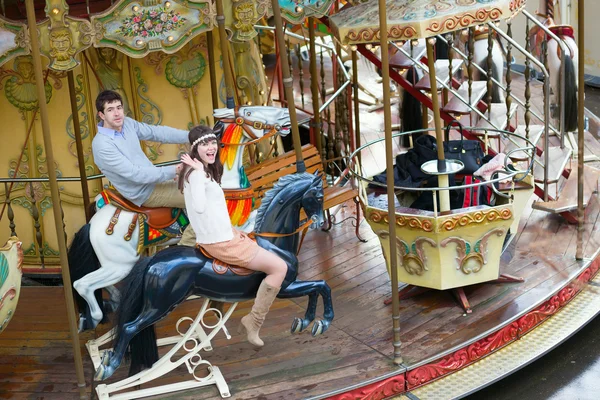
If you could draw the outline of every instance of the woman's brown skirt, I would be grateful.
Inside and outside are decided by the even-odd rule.
[[[260,248],[257,243],[253,240],[245,233],[234,228],[232,228],[233,232],[233,238],[229,241],[207,244],[196,244],[212,257],[230,265],[233,266],[247,267],[249,263],[253,260],[259,251]]]

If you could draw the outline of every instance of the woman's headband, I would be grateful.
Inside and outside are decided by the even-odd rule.
[[[191,147],[192,149],[197,145],[202,142],[206,142],[210,140],[217,140],[217,138],[215,134],[211,133],[208,134],[203,136],[197,139],[192,143]]]

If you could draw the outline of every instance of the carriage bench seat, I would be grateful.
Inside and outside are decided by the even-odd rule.
[[[246,169],[246,173],[254,191],[256,200],[254,208],[258,207],[262,198],[267,191],[274,186],[280,177],[296,172],[296,161],[295,152],[292,150],[262,163],[254,165]],[[360,209],[358,201],[358,191],[349,184],[342,186],[328,186],[325,176],[323,176],[324,198],[324,209],[326,213],[328,225],[327,231],[332,225],[331,216],[329,212],[331,208],[344,203],[349,200],[353,199],[357,206],[357,220],[360,221]],[[315,146],[308,144],[302,147],[302,152],[307,172],[312,173],[318,170],[322,171],[323,167],[321,158]],[[300,218],[305,220],[306,216],[304,210],[301,210]],[[356,235],[360,238],[358,234],[358,222],[356,225]]]

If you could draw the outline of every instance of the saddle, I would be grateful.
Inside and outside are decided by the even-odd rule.
[[[143,214],[148,225],[153,228],[160,229],[167,228],[177,221],[181,212],[173,213],[173,208],[169,207],[152,208],[135,205],[128,200],[124,198],[116,191],[109,189],[105,189],[102,194],[103,196],[107,198],[109,203],[113,204],[114,206],[123,210],[141,214]]]

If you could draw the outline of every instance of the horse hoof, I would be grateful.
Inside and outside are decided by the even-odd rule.
[[[299,333],[303,330],[303,326],[302,321],[301,319],[296,317],[293,322],[292,324],[291,331],[292,334]]]
[[[312,336],[317,336],[323,333],[328,329],[328,325],[325,321],[321,320],[314,322],[314,324],[312,330]]]

